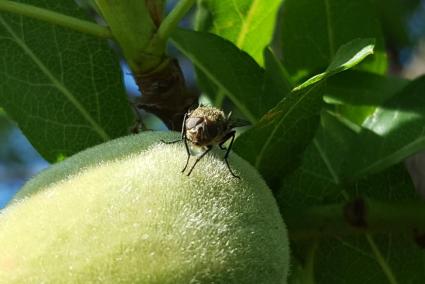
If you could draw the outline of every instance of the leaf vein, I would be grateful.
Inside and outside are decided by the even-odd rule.
[[[277,131],[282,123],[284,122],[286,118],[298,105],[300,103],[316,88],[317,88],[317,84],[316,86],[314,86],[309,90],[302,94],[299,100],[293,105],[287,111],[278,122],[275,127],[267,138],[266,142],[263,145],[256,159],[255,166],[258,169],[266,150],[269,146],[277,132]]]
[[[0,22],[5,28],[13,38],[16,44],[31,58],[34,63],[53,84],[71,103],[80,113],[84,118],[91,126],[96,133],[105,141],[110,140],[109,136],[99,124],[93,119],[89,113],[78,101],[74,96],[48,69],[43,63],[32,51],[26,44],[14,31],[7,23],[1,15],[0,17]]]
[[[255,13],[260,2],[259,0],[254,0],[247,14],[246,18],[242,23],[242,27],[237,40],[236,45],[240,48],[242,47],[245,41],[247,35],[249,31],[251,23],[252,23]]]
[[[339,178],[335,170],[332,166],[329,160],[326,155],[326,154],[321,147],[317,139],[315,137],[313,140],[314,145],[318,152],[321,158],[325,164],[327,168],[333,179],[333,181],[335,184],[339,184],[340,182]]]

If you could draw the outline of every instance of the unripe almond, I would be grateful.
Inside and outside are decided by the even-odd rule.
[[[289,266],[289,250],[286,230],[272,194],[258,173],[245,161],[231,153],[231,167],[242,179],[232,177],[223,160],[222,150],[207,155],[197,166],[189,177],[180,172],[187,158],[183,143],[163,144],[160,140],[172,140],[179,136],[174,133],[147,132],[142,134],[118,139],[87,150],[51,167],[37,176],[26,185],[14,202],[0,213],[0,283],[285,283]]]

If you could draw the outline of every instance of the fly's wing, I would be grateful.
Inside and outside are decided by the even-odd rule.
[[[240,127],[249,126],[251,125],[249,121],[243,119],[237,118],[231,118],[230,121],[230,128],[235,128]]]

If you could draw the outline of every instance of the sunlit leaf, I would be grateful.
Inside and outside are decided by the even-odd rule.
[[[245,51],[249,54],[261,65],[263,64],[263,50],[271,42],[277,18],[277,14],[280,6],[283,1],[279,0],[260,1],[258,0],[235,0],[231,1],[211,0],[200,0],[198,4],[199,13],[198,20],[196,25],[199,30],[211,32],[227,39],[232,42],[239,48]]]
[[[197,2],[197,10],[195,24],[195,29],[199,31],[205,31],[213,33],[230,41],[236,46],[247,53],[260,65],[264,65],[263,51],[271,42],[274,30],[277,23],[277,16],[282,0],[259,1],[257,0],[237,0],[231,1],[209,0],[201,0]],[[216,106],[221,107],[227,92],[218,86],[205,75],[201,69],[195,67],[198,84],[204,93],[206,93],[213,101]],[[270,105],[266,110],[270,109],[274,105]],[[273,97],[273,94],[268,95]]]

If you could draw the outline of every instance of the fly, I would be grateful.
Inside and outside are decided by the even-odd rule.
[[[224,158],[226,165],[233,177],[240,178],[239,176],[235,175],[231,169],[228,161],[228,157],[234,141],[236,132],[233,128],[241,125],[236,125],[236,123],[230,119],[231,115],[231,112],[226,116],[223,111],[213,107],[205,106],[200,106],[195,109],[188,111],[184,116],[181,134],[181,139],[169,142],[162,141],[163,143],[170,144],[178,142],[183,140],[187,154],[187,160],[185,165],[181,172],[184,172],[187,168],[190,158],[190,152],[188,142],[195,146],[204,150],[200,156],[199,155],[187,174],[189,176],[198,162],[211,150],[214,145],[218,145],[222,150],[226,150]],[[230,138],[230,143],[227,149],[224,145]]]

